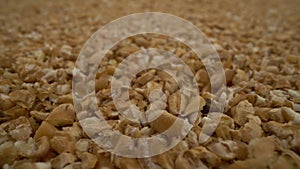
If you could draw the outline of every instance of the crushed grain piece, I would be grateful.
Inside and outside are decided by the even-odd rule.
[[[61,153],[65,152],[69,153],[73,153],[75,150],[75,141],[71,138],[73,137],[69,136],[65,135],[65,136],[60,135],[57,135],[53,136],[50,140],[50,144],[52,149],[56,151],[56,152],[60,154]]]
[[[210,143],[212,144],[208,145],[208,149],[217,155],[221,158],[225,160],[230,160],[234,159],[236,155],[235,156],[234,149],[238,148],[236,143],[235,142],[230,140],[225,140],[227,141],[222,141],[214,143]]]
[[[74,108],[72,104],[61,104],[52,111],[47,118],[46,121],[55,126],[63,126],[71,124],[73,124],[73,123],[75,119],[75,113]]]
[[[66,166],[66,165],[74,163],[76,159],[76,156],[72,155],[74,154],[68,153],[62,153],[60,154],[54,158],[52,159],[51,160],[51,164],[54,169],[60,169]]]
[[[11,141],[7,141],[9,142],[6,142],[0,145],[0,166],[3,166],[5,164],[9,164],[11,163],[18,158],[18,153],[16,148],[15,147],[13,142]]]
[[[90,169],[95,167],[96,164],[98,159],[97,160],[97,156],[93,154],[86,152],[84,152],[80,154],[79,157],[82,161],[82,168]]]
[[[260,123],[258,123],[252,119],[249,119],[249,123],[248,121],[240,130],[241,134],[241,137],[244,142],[248,142],[255,138],[257,138],[263,136],[263,132],[264,133],[260,125]]]
[[[18,105],[19,105],[23,108],[30,109],[33,105],[35,101],[36,96],[35,95],[35,94],[27,90],[17,90],[15,91],[14,91],[10,93],[9,94],[10,100]]]
[[[49,113],[45,113],[37,111],[32,111],[31,110],[30,115],[39,120],[43,120],[42,121],[46,119],[48,117]]]
[[[282,113],[285,119],[285,120],[290,121],[292,121],[294,124],[299,125],[300,123],[300,114],[295,112],[294,110],[288,107],[282,107]]]
[[[53,137],[58,130],[58,129],[51,124],[46,121],[43,121],[37,130],[34,136],[35,141],[36,140],[43,136],[47,136],[49,139]]]
[[[11,101],[9,96],[5,94],[2,94],[1,92],[0,97],[0,102],[1,102],[0,106],[0,110],[4,111],[7,110],[8,110],[14,106],[15,104]]]
[[[237,106],[232,109],[233,118],[236,123],[241,126],[245,124],[247,120],[247,116],[250,115],[254,114],[254,109],[251,103],[246,100],[239,102]]]
[[[30,125],[26,124],[21,124],[19,125],[14,129],[9,132],[10,136],[16,140],[27,140],[30,136],[32,132],[32,129]]]

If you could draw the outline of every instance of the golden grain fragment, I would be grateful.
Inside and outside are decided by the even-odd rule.
[[[173,93],[177,91],[178,90],[178,86],[176,81],[172,78],[169,78],[168,80],[167,78],[164,86],[164,90],[168,91],[169,93]]]
[[[58,97],[55,102],[57,104],[72,103],[73,103],[73,101],[72,94],[66,94],[68,95],[63,95]]]
[[[43,120],[42,121],[46,119],[48,117],[49,113],[47,113],[36,111],[32,111],[31,110],[30,115],[39,120]]]
[[[285,119],[285,120],[290,121],[292,121],[294,124],[299,125],[300,123],[300,114],[295,112],[294,110],[288,107],[282,107],[282,113]]]
[[[0,145],[5,142],[9,141],[10,139],[10,137],[6,131],[1,127],[0,128]]]
[[[148,42],[150,41],[143,37],[135,37],[134,40],[135,43],[140,46],[147,47],[148,47],[150,43]]]
[[[175,169],[190,168],[199,168],[208,169],[208,168],[201,160],[194,157],[193,158],[193,154],[190,154],[190,151],[185,151],[187,152],[181,152],[178,156],[175,162]]]
[[[28,110],[25,110],[27,109],[20,107],[22,106],[17,105],[13,107],[8,110],[7,110],[3,112],[4,115],[10,117],[14,119],[19,117],[22,116],[28,116]]]
[[[294,152],[290,150],[285,149],[281,155],[270,165],[271,167],[269,168],[276,169],[288,168],[291,169],[296,169],[300,168],[300,157]]]
[[[71,124],[73,124],[73,123],[75,119],[75,113],[74,108],[72,104],[61,104],[53,110],[52,111],[47,118],[46,121],[55,126],[63,126]]]
[[[286,57],[287,61],[290,63],[294,64],[298,63],[299,59],[299,56],[293,55],[289,55],[287,56]]]
[[[275,109],[271,109],[269,112],[269,119],[271,119],[271,120],[283,123],[285,122],[285,119],[282,113],[282,109],[280,108],[273,108]]]
[[[152,69],[148,71],[147,72],[142,74],[141,76],[137,78],[136,82],[142,84],[140,85],[144,85],[152,79],[155,75],[156,71],[155,69]]]
[[[0,166],[3,166],[5,164],[9,164],[11,163],[18,158],[18,154],[13,142],[11,141],[7,141],[9,142],[6,142],[0,145]]]
[[[51,163],[49,162],[28,162],[24,161],[24,162],[17,163],[13,165],[13,168],[16,169],[30,169],[28,168],[33,169],[51,169]]]
[[[237,144],[234,142],[230,140],[225,140],[227,141],[222,141],[210,144],[209,146],[208,144],[208,149],[220,157],[225,160],[230,160],[234,159],[236,155],[235,156],[234,149],[237,149]]]
[[[71,88],[69,84],[65,84],[61,85],[57,85],[55,89],[55,93],[59,95],[63,95],[67,94],[71,92]]]
[[[166,153],[163,153],[153,157],[153,161],[161,167],[164,168],[169,169],[173,169],[175,167],[174,160],[172,157],[171,153],[167,152],[164,152]]]
[[[241,134],[241,137],[244,142],[248,142],[255,138],[261,137],[263,134],[264,133],[260,125],[261,124],[252,119],[249,119],[249,123],[248,121],[240,130]]]
[[[168,102],[170,114],[171,113],[175,115],[178,115],[180,112],[179,113],[181,101],[180,94],[180,92],[178,91],[172,94],[168,97]]]
[[[236,123],[241,126],[246,123],[247,119],[247,116],[253,114],[254,114],[254,109],[251,103],[248,102],[248,100],[243,100],[245,101],[241,101],[236,107],[232,109],[233,118]]]
[[[235,85],[239,85],[239,83],[244,82],[250,81],[249,80],[249,78],[246,72],[240,69],[238,69],[237,68],[236,73],[233,78],[232,81],[233,84]]]
[[[47,136],[49,139],[53,137],[58,130],[58,129],[51,124],[46,121],[43,121],[37,130],[35,134],[34,139],[36,140],[43,136]]]
[[[296,102],[300,102],[300,91],[293,90],[291,89],[287,89],[288,93],[292,100]]]
[[[123,47],[119,50],[117,51],[117,55],[118,54],[122,57],[126,57],[135,52],[139,50],[140,48],[135,45],[131,45],[133,46],[127,46]]]
[[[115,165],[119,168],[126,169],[142,169],[138,161],[136,160],[138,159],[130,158],[120,157],[116,157],[114,160]]]
[[[224,125],[220,125],[216,128],[215,132],[218,137],[223,139],[224,140],[229,140],[240,141],[241,139],[241,132],[238,130],[234,130],[229,127],[229,126]]]
[[[82,168],[89,169],[90,169],[94,168],[98,160],[96,155],[92,154],[88,152],[82,152],[84,153],[80,153],[79,157],[82,161]]]
[[[199,96],[195,96],[197,97],[193,98],[191,102],[187,104],[189,105],[186,106],[185,112],[184,110],[184,115],[189,115],[189,114],[202,111],[203,107],[205,106],[206,102],[203,97]],[[180,102],[179,103],[180,105]]]
[[[102,89],[108,88],[109,84],[109,82],[108,77],[100,77],[100,78],[95,80],[95,90],[96,92]]]
[[[285,104],[286,99],[287,101],[287,95],[283,92],[285,91],[279,90],[272,90],[271,92],[270,90],[271,101],[274,106],[284,106]]]
[[[177,125],[174,125],[172,132],[176,132],[181,131],[181,128],[184,127],[184,120],[177,117],[171,114],[166,111],[163,111],[159,117],[152,122],[151,121],[151,125],[155,130],[159,132],[163,132],[171,127],[176,120]],[[174,133],[175,135],[177,134],[175,133]]]
[[[199,83],[203,83],[204,85],[208,83],[209,83],[209,78],[208,73],[205,69],[201,69],[198,71],[197,72],[195,76],[195,80]]]
[[[20,155],[25,156],[23,157],[35,158],[40,157],[44,155],[49,151],[50,147],[50,145],[47,137],[46,136],[42,136],[44,137],[39,138],[36,142],[31,138],[26,141],[18,141],[15,143],[15,147],[16,147]]]
[[[72,126],[70,127],[63,127],[63,131],[61,132],[63,132],[70,136],[74,139],[77,140],[83,136],[83,132],[81,127],[78,122],[74,122]]]
[[[255,165],[255,168],[259,168],[263,169],[267,168],[267,164],[264,160],[258,159],[247,159],[243,161],[236,161],[228,167],[230,168],[228,169],[252,169]]]
[[[68,45],[63,45],[59,51],[58,54],[59,56],[64,57],[62,58],[69,60],[67,59],[72,59],[72,47]]]
[[[299,130],[300,128],[299,126],[296,126],[289,124],[286,123],[284,124],[278,122],[272,121],[270,121],[265,124],[264,125],[264,129],[265,131],[275,135],[280,138],[286,138],[292,135],[294,135],[293,134],[295,130]]]
[[[51,160],[51,164],[54,169],[60,169],[66,166],[66,165],[74,163],[76,159],[76,156],[70,153],[62,153],[60,154],[54,158],[52,159]]]
[[[209,151],[204,147],[201,146],[195,147],[190,150],[193,155],[197,158],[199,158],[204,162],[209,165],[214,167],[219,165],[218,164],[221,162],[221,159],[215,154]]]
[[[75,162],[73,163],[68,165],[63,168],[64,169],[82,169],[82,163],[80,162]]]
[[[258,116],[259,118],[260,116],[260,119],[264,121],[268,121],[269,119],[269,113],[268,113],[271,109],[272,108],[260,107],[255,107],[254,110],[255,108],[255,112],[254,114]]]
[[[75,142],[71,136],[65,135],[57,135],[53,136],[50,140],[50,144],[52,149],[56,151],[57,153],[68,152],[73,153],[75,150]]]
[[[14,129],[9,132],[10,136],[15,139],[18,140],[27,140],[30,136],[32,132],[32,129],[30,125],[26,124],[21,124],[19,125]]]
[[[295,132],[294,130],[293,140],[291,142],[291,146],[292,150],[293,150],[297,153],[299,154],[300,150],[300,130],[296,130]]]
[[[261,138],[256,138],[252,139],[249,143],[249,149],[248,147],[249,153],[250,158],[254,158],[268,160],[274,156],[275,154],[275,144],[274,140],[270,137],[265,137]]]
[[[75,147],[77,151],[84,152],[88,151],[89,148],[91,143],[90,144],[90,140],[86,139],[81,139],[77,141]]]
[[[15,91],[14,91],[10,93],[9,94],[10,100],[18,105],[19,105],[24,108],[29,109],[32,107],[35,101],[36,96],[35,95],[35,94],[27,90],[17,90]]]
[[[9,96],[4,94],[0,94],[0,102],[1,102],[0,106],[0,110],[4,111],[7,110],[8,110],[14,106],[15,104],[11,101]]]

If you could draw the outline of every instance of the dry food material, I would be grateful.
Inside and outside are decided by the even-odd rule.
[[[249,149],[249,157],[251,158],[255,158],[265,160],[269,160],[271,159],[276,155],[275,150],[275,143],[273,139],[269,137],[264,137],[266,138],[257,138],[250,141],[248,151]]]
[[[64,126],[69,124],[73,124],[73,123],[75,119],[75,113],[74,108],[72,104],[61,104],[52,111],[46,119],[46,121],[55,126]]]
[[[300,124],[300,114],[295,112],[294,110],[288,107],[283,107],[282,109],[282,113],[284,117],[287,121],[291,121],[295,124]]]
[[[287,168],[293,168],[291,169],[295,168],[295,169],[300,167],[300,163],[299,161],[300,159],[298,155],[292,151],[288,150],[284,150],[274,163],[270,165],[272,167],[270,168],[279,169],[284,167]]]
[[[46,121],[43,121],[37,130],[34,136],[35,141],[36,140],[41,137],[43,136],[47,136],[49,139],[53,137],[58,130],[56,127]]]
[[[35,101],[35,96],[36,98],[35,94],[27,90],[18,90],[11,92],[9,95],[11,101],[20,106],[23,108],[30,109],[33,105]]]
[[[51,160],[51,164],[52,168],[58,169],[63,168],[67,165],[70,164],[74,163],[76,159],[76,156],[70,153],[62,153],[60,154],[56,157]]]
[[[79,157],[82,161],[82,168],[85,168],[90,169],[94,168],[96,164],[98,159],[97,160],[97,156],[88,152],[84,152],[80,154]]]
[[[4,111],[7,110],[8,110],[14,106],[15,104],[11,101],[9,96],[5,94],[2,94],[1,92],[0,97],[0,103],[1,101],[0,109]]]
[[[115,159],[114,159],[116,167],[124,169],[132,169],[130,168],[142,169],[140,164],[139,163],[137,159],[131,158],[119,157],[115,157]]]
[[[179,1],[174,4],[171,0],[161,1],[85,1],[36,1],[24,0],[19,2],[10,1],[0,6],[0,42],[0,168],[30,168],[37,169],[60,168],[68,169],[93,168],[125,169],[138,168],[170,169],[177,168],[218,168],[222,169],[265,168],[276,169],[287,168],[296,169],[300,168],[299,160],[300,152],[300,97],[299,8],[300,4],[298,0],[280,1],[267,0],[263,2],[259,0],[251,0],[251,2],[226,0],[220,2],[194,1],[189,2]],[[130,137],[149,137],[167,130],[178,119],[178,125],[172,133],[180,129],[184,123],[183,117],[187,117],[186,121],[191,122],[196,119],[191,131],[173,149],[153,157],[142,159],[135,159],[120,157],[104,150],[95,143],[89,136],[95,136],[110,126],[97,121],[97,115],[83,111],[76,114],[74,110],[75,106],[91,108],[90,97],[83,99],[81,105],[73,105],[72,87],[78,89],[80,93],[88,93],[86,84],[82,82],[87,72],[80,72],[80,76],[72,79],[73,69],[78,55],[85,42],[97,29],[115,19],[132,12],[157,11],[174,14],[190,21],[204,33],[214,45],[223,64],[227,87],[224,112],[220,113],[220,109],[211,105],[219,100],[211,91],[211,81],[218,83],[223,79],[208,76],[208,69],[189,47],[177,40],[163,35],[146,34],[133,36],[120,41],[110,49],[100,64],[95,79],[95,90],[99,108],[103,113],[104,118],[112,128]],[[157,48],[170,51],[181,59],[192,70],[200,95],[190,101],[187,94],[180,95],[180,84],[176,83],[175,78],[164,71],[156,69],[148,69],[138,73],[131,81],[129,92],[130,99],[122,102],[135,104],[142,112],[150,109],[151,98],[161,97],[154,90],[162,91],[165,95],[165,102],[157,100],[155,110],[162,110],[147,114],[147,118],[154,121],[144,124],[124,118],[123,111],[117,110],[112,99],[111,83],[115,70],[122,61],[131,54],[148,48]],[[205,133],[213,128],[217,128],[204,143],[199,140],[200,132]],[[89,67],[97,55],[93,55],[83,66]],[[118,147],[131,145],[120,140]],[[170,64],[178,71],[183,71],[181,66]],[[162,138],[162,142],[166,144],[175,141]],[[90,128],[82,129],[81,124],[90,124]],[[138,68],[138,64],[129,63],[131,67]],[[199,109],[194,106],[200,102]],[[72,80],[79,83],[72,84]]]
[[[254,109],[252,105],[248,100],[246,100],[239,102],[235,107],[231,109],[231,112],[233,116],[234,121],[239,125],[241,126],[245,124],[247,120],[247,116],[250,115],[254,114]]]
[[[65,59],[72,59],[72,47],[68,45],[63,45],[60,50],[59,49],[58,55],[64,58]],[[74,58],[76,58],[75,56]]]
[[[5,164],[9,164],[11,163],[18,158],[18,153],[13,141],[9,141],[2,143],[0,146],[0,165],[3,166]]]
[[[248,143],[250,141],[255,138],[258,138],[264,135],[262,134],[264,133],[259,123],[255,122],[255,121],[250,119],[249,122],[246,123],[240,130],[241,133],[241,137],[243,141]]]
[[[71,136],[67,135],[59,135],[57,134],[50,139],[50,144],[52,149],[56,151],[58,153],[67,152],[74,153],[75,149],[75,142]]]
[[[9,135],[16,140],[25,140],[29,139],[30,136],[32,132],[32,129],[30,125],[22,124],[20,125],[19,125],[14,129],[9,132]]]
[[[180,153],[178,157],[175,162],[176,169],[185,168],[203,168],[207,169],[207,168],[200,159],[193,158],[193,155],[190,155],[188,151],[186,152],[184,152]]]
[[[38,169],[51,169],[51,165],[48,161],[47,163],[43,162],[25,162],[21,163],[18,163],[13,166],[14,168],[19,169],[27,168]]]
[[[44,155],[49,152],[50,146],[47,136],[42,136],[44,137],[39,138],[36,142],[31,138],[26,141],[19,141],[15,142],[15,147],[17,148],[19,155],[24,156],[22,157],[33,158],[40,157]]]

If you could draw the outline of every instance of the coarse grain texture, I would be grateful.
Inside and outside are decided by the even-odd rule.
[[[252,168],[289,169],[300,169],[300,21],[299,0],[251,0],[247,1],[233,0],[224,0],[210,1],[206,0],[160,1],[92,0],[88,1],[72,0],[58,1],[10,0],[0,0],[0,168],[31,168],[35,169],[66,168],[102,168],[117,169],[145,168],[170,169],[197,168],[248,169]],[[220,114],[217,97],[211,93],[210,80],[221,81],[209,77],[204,65],[190,48],[171,37],[149,34],[134,36],[123,40],[110,49],[100,64],[96,75],[95,88],[99,109],[103,112],[104,118],[112,128],[131,137],[147,137],[166,131],[176,120],[182,105],[184,114],[189,120],[196,119],[192,129],[184,139],[172,149],[159,155],[145,159],[133,159],[117,156],[105,151],[89,138],[87,134],[96,136],[99,131],[107,129],[108,125],[102,125],[95,114],[90,114],[84,111],[75,113],[74,106],[90,107],[89,98],[85,98],[80,105],[73,105],[72,87],[84,92],[87,84],[80,83],[85,74],[73,80],[79,83],[72,86],[72,73],[77,56],[87,39],[100,27],[124,15],[148,11],[157,11],[177,15],[191,22],[202,31],[214,45],[220,56],[226,77],[227,91],[225,110]],[[126,119],[115,106],[111,96],[111,83],[114,72],[123,59],[144,48],[156,48],[168,50],[183,60],[194,74],[199,93],[191,102],[187,102],[188,95],[180,95],[180,88],[173,77],[161,70],[151,69],[140,72],[132,79],[129,94],[130,100],[125,102],[136,105],[142,113],[150,108],[150,99],[154,90],[158,90],[164,93],[166,102],[156,102],[163,110],[154,111],[144,116],[152,120],[148,125]],[[205,143],[199,142],[200,133],[214,127],[217,129]],[[83,131],[79,122],[92,126]],[[175,130],[180,130],[183,120],[179,119]],[[217,125],[214,123],[219,117],[220,121]],[[199,108],[194,106],[199,102]],[[161,139],[167,145],[167,140]],[[162,114],[157,118],[156,113]]]

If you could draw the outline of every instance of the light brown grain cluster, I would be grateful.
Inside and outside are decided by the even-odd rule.
[[[2,24],[0,31],[0,168],[8,169],[13,168],[19,169],[28,168],[39,169],[62,168],[66,169],[79,168],[139,169],[146,168],[162,169],[205,168],[238,169],[242,168],[300,169],[300,77],[299,26],[300,18],[297,1],[270,1],[263,3],[258,0],[248,3],[241,1],[226,1],[218,2],[196,1],[182,2],[176,2],[162,1],[129,2],[124,0],[99,2],[91,1],[33,2],[26,0],[18,3],[10,3],[0,6],[0,21]],[[187,46],[169,37],[149,34],[130,37],[115,45],[107,54],[105,59],[101,62],[96,76],[95,89],[99,108],[108,124],[125,135],[136,138],[153,136],[168,129],[180,115],[179,110],[183,107],[183,114],[189,121],[196,119],[190,132],[180,143],[170,150],[154,157],[142,159],[125,158],[106,152],[88,137],[87,133],[96,136],[99,131],[107,130],[107,126],[101,125],[94,114],[83,112],[75,112],[72,98],[72,87],[82,91],[86,89],[85,84],[78,83],[72,86],[72,73],[77,56],[84,42],[99,26],[128,13],[147,10],[169,12],[180,16],[192,22],[208,36],[219,53],[225,72],[227,86],[225,110],[221,113],[216,96],[212,94],[210,82],[217,79],[210,79],[204,65]],[[171,51],[188,65],[194,75],[200,95],[188,103],[186,96],[180,94],[180,89],[174,78],[162,70],[150,69],[140,72],[133,78],[129,91],[130,103],[136,105],[142,113],[149,109],[151,91],[162,90],[166,97],[166,102],[157,102],[158,106],[165,106],[165,110],[158,112],[154,111],[144,116],[152,120],[149,124],[144,124],[124,118],[121,111],[116,108],[111,96],[111,83],[114,72],[123,59],[132,53],[145,48],[157,48]],[[206,142],[199,142],[200,133],[206,133],[212,128],[216,129]],[[91,127],[83,131],[78,120],[81,119]],[[90,106],[88,99],[83,101],[81,106]],[[118,146],[131,146],[131,143],[122,143]],[[172,140],[161,139],[166,145]],[[213,123],[220,118],[219,124]]]

